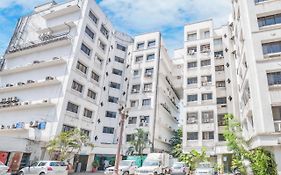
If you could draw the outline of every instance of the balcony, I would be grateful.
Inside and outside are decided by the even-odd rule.
[[[15,85],[11,84],[6,84],[6,86],[4,87],[0,87],[0,93],[9,92],[14,91],[27,89],[41,87],[55,85],[60,83],[60,81],[55,78],[51,77],[46,77],[46,79],[37,81],[29,80],[28,79],[26,83],[22,82],[19,82],[16,84]]]
[[[41,68],[48,67],[56,65],[59,65],[67,62],[64,59],[55,57],[53,59],[45,61],[35,61],[32,63],[15,67],[13,68],[4,69],[3,71],[0,71],[0,76],[3,75],[5,75],[17,73],[26,71],[33,70]]]
[[[20,55],[30,54],[36,52],[53,48],[56,48],[61,46],[66,45],[71,43],[71,37],[67,34],[62,34],[54,36],[52,35],[45,34],[39,36],[40,40],[34,41],[30,41],[27,43],[20,45],[12,47],[14,46],[12,46],[6,51],[6,55],[5,58],[13,58]]]
[[[279,121],[274,121],[275,132],[281,132],[281,120],[277,120]]]

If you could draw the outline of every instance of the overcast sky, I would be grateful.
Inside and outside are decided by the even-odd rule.
[[[149,32],[161,31],[163,35],[166,46],[171,54],[175,48],[181,48],[183,44],[183,26],[188,23],[212,18],[214,21],[217,27],[226,23],[231,10],[231,5],[230,0],[98,0],[98,3],[118,30],[129,34],[133,36],[139,34]],[[1,56],[6,48],[13,31],[18,18],[31,12],[33,7],[43,2],[48,2],[45,0],[0,0],[0,54]]]

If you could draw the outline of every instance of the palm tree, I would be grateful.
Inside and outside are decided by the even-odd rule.
[[[136,133],[134,133],[134,140],[130,141],[130,143],[134,149],[134,151],[136,151],[138,155],[142,155],[143,151],[147,145],[148,141],[148,132],[147,132],[142,129],[138,129],[140,128],[136,129]]]

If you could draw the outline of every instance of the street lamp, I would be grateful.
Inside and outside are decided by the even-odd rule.
[[[118,109],[119,111],[119,113],[121,117],[120,124],[120,131],[119,135],[117,151],[115,161],[114,175],[118,175],[119,171],[119,166],[121,155],[121,149],[123,137],[124,125],[125,119],[126,119],[128,115],[128,110],[127,112],[123,106],[122,106]]]

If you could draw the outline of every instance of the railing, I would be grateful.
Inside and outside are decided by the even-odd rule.
[[[277,121],[274,121],[275,132],[281,132],[281,120]]]

